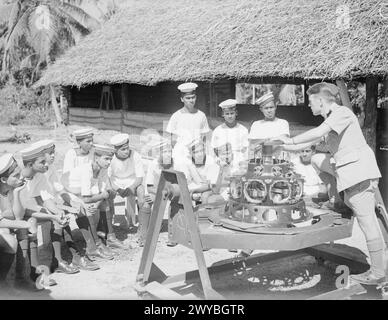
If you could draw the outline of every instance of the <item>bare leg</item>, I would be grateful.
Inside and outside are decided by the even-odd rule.
[[[346,203],[353,211],[359,223],[361,229],[365,237],[371,260],[371,273],[377,278],[381,278],[385,276],[384,253],[384,241],[375,212],[375,198],[374,194],[375,190],[371,180],[367,180],[345,190],[345,199]]]
[[[146,203],[144,198],[145,192],[143,185],[139,185],[136,191],[136,194],[138,199],[139,209],[139,223],[138,240],[139,246],[144,246],[145,239],[146,239],[151,212],[151,207],[147,202]]]

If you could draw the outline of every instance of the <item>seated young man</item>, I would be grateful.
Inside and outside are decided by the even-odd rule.
[[[171,144],[167,141],[163,141],[159,146],[160,151],[157,159],[155,159],[149,164],[145,179],[146,188],[145,197],[146,202],[151,203],[154,201],[162,170],[172,169],[173,165],[172,152],[172,148]]]
[[[241,175],[245,173],[246,169],[241,163],[240,160],[238,165],[233,161],[234,157],[234,154],[230,143],[226,143],[221,145],[213,144],[214,149],[213,150],[217,160],[216,161],[217,166],[213,169],[214,175],[217,175],[217,179],[212,189],[213,195],[208,201],[212,202],[225,200],[225,201],[229,199],[230,192],[229,185],[229,181],[227,178],[233,175]]]
[[[36,212],[37,211],[46,212],[49,216],[56,217],[53,221],[52,227],[50,232],[52,245],[54,250],[54,258],[52,262],[51,269],[57,272],[62,272],[68,274],[79,273],[79,269],[74,266],[69,265],[62,257],[61,248],[63,229],[68,223],[69,219],[63,210],[58,208],[54,200],[54,196],[50,192],[50,187],[45,175],[48,169],[45,151],[47,140],[42,140],[32,144],[27,148],[20,151],[24,166],[22,174],[26,181],[26,186],[20,191],[19,198],[22,207],[28,211]]]
[[[37,222],[35,218],[29,218],[27,221],[15,220],[12,210],[13,193],[11,188],[20,187],[23,183],[19,178],[21,172],[16,170],[17,164],[12,154],[8,154],[1,155],[0,160],[0,289],[6,289],[7,285],[5,280],[10,270],[16,254],[17,252],[18,242],[13,230],[26,230],[30,237],[36,239],[37,227]]]
[[[55,156],[55,146],[54,141],[50,140],[44,141],[46,145],[44,151],[48,165],[48,170],[44,174],[47,180],[48,185],[50,189],[48,191],[53,198],[58,208],[62,208],[66,212],[72,211],[74,213],[68,216],[74,222],[63,228],[65,242],[72,254],[72,262],[70,265],[79,269],[91,271],[98,270],[99,266],[91,261],[79,246],[73,240],[73,231],[79,230],[84,238],[86,243],[86,249],[90,252],[96,249],[96,246],[90,230],[90,225],[84,210],[81,210],[80,205],[72,201],[70,195],[65,190],[58,176],[54,166]]]
[[[73,131],[72,136],[75,140],[77,145],[73,148],[68,150],[65,156],[63,164],[63,175],[68,175],[70,171],[79,166],[85,164],[94,162],[93,142],[94,138],[93,128],[83,128]],[[109,209],[112,216],[114,216],[115,209],[113,200],[109,198]],[[116,248],[120,248],[120,243],[114,239],[109,241],[109,246]],[[99,230],[98,235],[102,238],[106,238],[107,234]]]
[[[93,128],[82,128],[84,129],[75,130],[72,134],[76,141],[77,146],[73,148],[69,149],[65,155],[63,163],[63,175],[68,175],[70,171],[79,166],[88,163],[92,163],[94,159],[93,152]]]
[[[97,233],[97,228],[101,219],[107,226],[108,230],[113,230],[111,213],[109,209],[108,199],[112,196],[113,191],[109,189],[109,183],[107,175],[107,170],[110,165],[115,150],[111,146],[95,144],[94,147],[94,159],[92,163],[85,163],[71,170],[68,175],[63,175],[61,179],[62,184],[70,196],[72,201],[77,202],[86,210],[86,214],[88,218],[91,232],[93,236],[96,245],[96,249],[91,252],[87,249],[87,256],[107,259],[114,259],[114,253],[102,242]]]
[[[327,189],[324,183],[323,183],[314,167],[312,166],[311,161],[312,156],[316,153],[316,149],[315,145],[310,145],[312,146],[307,147],[301,151],[299,155],[293,162],[295,166],[295,171],[300,174],[301,174],[304,179],[304,193],[306,196],[313,197],[324,196],[324,194],[327,199]]]
[[[26,186],[25,180],[21,177],[21,170],[12,154],[6,154],[1,157],[0,163],[5,163],[4,169],[0,175],[0,192],[1,214],[4,218],[0,225],[16,229],[16,233],[18,245],[16,263],[15,286],[20,288],[36,290],[35,281],[39,275],[36,272],[36,268],[39,264],[37,245],[36,226],[36,220],[43,221],[59,221],[58,217],[41,212],[39,207],[34,211],[26,210],[22,206],[20,201],[18,192]],[[56,285],[55,280],[49,278],[46,285]],[[29,231],[26,226],[32,225]],[[15,241],[10,239],[7,235],[9,241]]]
[[[205,144],[199,140],[194,140],[189,146],[189,150],[191,158],[191,162],[181,162],[174,165],[175,170],[183,172],[186,176],[188,187],[192,200],[197,202],[206,203],[208,198],[211,193],[212,185],[216,183],[216,179],[215,176],[218,177],[217,165],[211,155],[206,154]]]
[[[0,291],[7,288],[6,278],[10,270],[17,252],[18,244],[17,238],[13,232],[15,230],[24,230],[28,232],[30,237],[37,238],[37,222],[35,218],[30,218],[26,221],[13,220],[3,217],[0,211]]]
[[[115,154],[113,158],[109,169],[108,174],[112,188],[122,197],[126,199],[127,203],[134,203],[134,198],[137,197],[137,201],[139,208],[138,217],[139,217],[138,240],[139,246],[143,246],[145,239],[151,211],[150,207],[146,202],[144,197],[145,191],[143,184],[144,173],[142,160],[140,155],[134,150],[129,147],[129,135],[125,134],[117,134],[111,138],[110,142],[114,146]],[[130,209],[127,204],[127,215],[128,222],[131,221],[129,215],[134,208]],[[114,237],[113,232],[109,236]]]

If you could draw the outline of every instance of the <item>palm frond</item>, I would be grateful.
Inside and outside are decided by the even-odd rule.
[[[31,68],[35,65],[34,62],[34,57],[36,60],[36,54],[34,53],[35,54],[31,54],[22,59],[22,61],[20,63],[20,68]]]
[[[9,32],[6,41],[6,46],[5,50],[7,51],[11,50],[15,47],[16,47],[19,40],[23,35],[27,35],[29,32],[29,17],[33,10],[33,8],[28,8],[22,15],[15,25]]]
[[[13,4],[8,21],[8,29],[12,31],[12,30],[17,23],[20,15],[21,8],[21,4],[20,0],[18,0]]]
[[[73,26],[80,34],[85,35],[89,33],[90,32],[88,28],[83,25],[77,20],[71,16],[71,15],[64,11],[58,8],[54,7],[50,7],[50,10],[54,12],[55,12],[56,16],[62,19],[63,23],[64,24],[68,24]]]
[[[4,37],[5,39],[6,35],[6,34],[8,30],[7,26],[3,25],[5,26],[0,26],[0,38]]]
[[[88,29],[93,29],[97,28],[100,25],[98,21],[87,13],[81,8],[75,5],[65,2],[58,0],[53,0],[52,5],[68,15]]]
[[[61,28],[61,21],[58,21],[57,17],[49,10],[49,17],[50,21],[49,25],[47,29],[43,28],[41,29],[36,27],[35,22],[34,16],[32,14],[29,23],[29,27],[30,31],[29,36],[29,42],[33,48],[35,52],[39,55],[40,59],[45,61],[50,54],[53,43],[60,41],[60,39],[58,35]]]
[[[10,20],[11,13],[13,6],[13,4],[4,4],[0,5],[0,24],[3,24],[8,26],[9,18]]]

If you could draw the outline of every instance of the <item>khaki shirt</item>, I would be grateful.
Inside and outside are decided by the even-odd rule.
[[[367,144],[362,132],[357,118],[349,108],[341,106],[332,112],[324,122],[332,129],[325,139],[330,153],[335,161],[337,180],[337,185],[338,191],[342,191],[363,181],[369,179],[381,178],[381,174],[377,165],[376,159],[373,151]]]

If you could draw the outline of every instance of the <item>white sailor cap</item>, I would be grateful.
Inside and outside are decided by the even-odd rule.
[[[16,161],[11,153],[7,153],[0,156],[0,175],[4,174]]]
[[[106,155],[113,156],[115,152],[115,149],[112,147],[108,145],[98,144],[94,144],[94,150],[95,154],[100,155]]]
[[[219,104],[219,107],[223,109],[224,110],[230,108],[235,108],[237,104],[237,100],[233,99],[228,99],[224,101]]]
[[[181,91],[183,93],[190,93],[194,91],[195,91],[198,86],[196,83],[187,82],[189,83],[184,83],[180,85],[177,87],[179,91]]]
[[[115,147],[120,147],[125,144],[128,143],[129,143],[129,135],[124,133],[114,135],[110,140],[110,143]]]
[[[40,140],[32,144],[38,148],[40,147],[42,151],[42,152],[46,152],[55,147],[55,143],[54,140],[48,139],[43,139],[45,140]]]
[[[258,106],[261,107],[268,103],[268,102],[273,101],[274,101],[274,97],[272,92],[269,92],[265,94],[257,100],[256,101],[256,105],[260,105]]]
[[[87,138],[88,137],[93,136],[93,128],[84,128],[80,129],[73,131],[73,134],[74,138],[78,140]]]
[[[33,160],[39,157],[44,155],[44,152],[43,152],[47,146],[47,144],[46,143],[42,143],[42,141],[39,141],[32,144],[26,148],[21,150],[20,151],[21,156],[23,161],[28,161]]]

